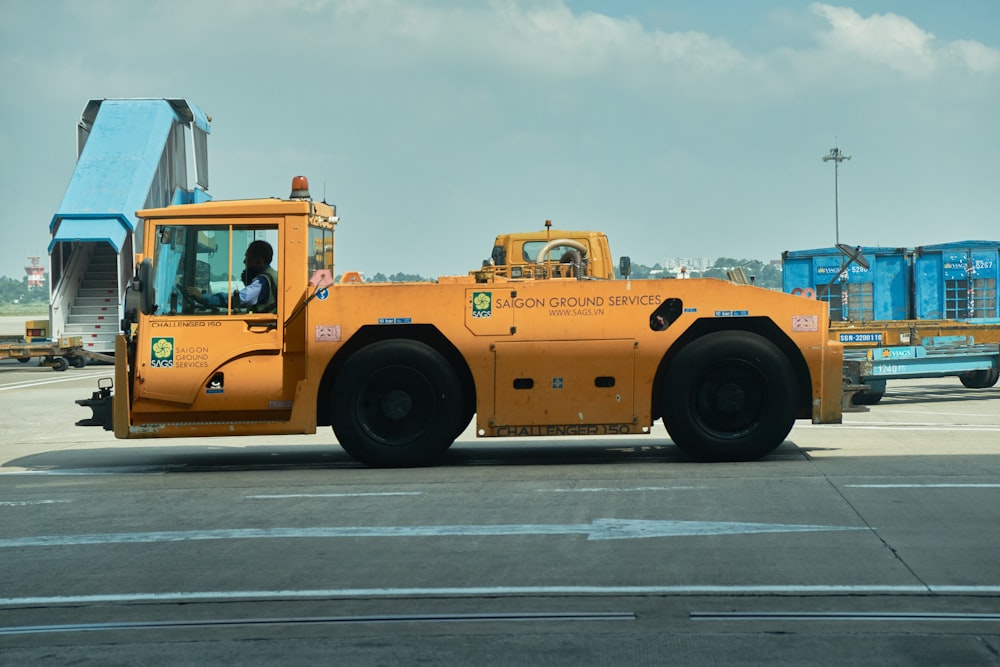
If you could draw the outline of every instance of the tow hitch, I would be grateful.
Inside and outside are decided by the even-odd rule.
[[[76,421],[76,426],[101,426],[106,430],[113,430],[112,405],[112,396],[113,380],[109,377],[98,379],[98,390],[92,393],[90,399],[79,399],[75,401],[78,405],[91,408],[93,415],[89,418]]]

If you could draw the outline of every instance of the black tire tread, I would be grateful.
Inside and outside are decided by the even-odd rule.
[[[740,461],[755,460],[767,455],[782,443],[792,428],[797,414],[796,377],[791,362],[774,343],[757,334],[744,331],[719,331],[700,337],[680,351],[667,370],[662,392],[661,412],[666,428],[676,446],[693,458],[706,461]],[[711,375],[716,383],[719,378],[729,378],[728,386],[739,386],[739,395],[745,397],[748,414],[734,431],[729,431],[721,418],[711,412],[711,399],[722,394],[707,394],[714,385],[707,380]]]

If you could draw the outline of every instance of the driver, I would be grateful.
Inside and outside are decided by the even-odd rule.
[[[244,260],[245,268],[241,277],[246,286],[232,294],[233,308],[246,308],[249,312],[266,313],[275,313],[277,309],[277,273],[270,265],[273,258],[273,249],[267,241],[255,240],[247,248]],[[227,307],[227,295],[223,293],[207,295],[194,286],[185,287],[185,293],[201,305],[212,307]],[[253,275],[253,280],[246,280]]]

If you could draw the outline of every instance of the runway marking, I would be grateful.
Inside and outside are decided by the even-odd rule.
[[[494,613],[425,614],[395,614],[313,617],[287,617],[242,619],[234,618],[166,621],[128,621],[28,626],[0,627],[0,635],[15,635],[53,633],[140,630],[170,628],[242,627],[264,625],[313,625],[413,623],[515,622],[544,622],[611,621],[636,620],[635,612],[498,612]]]
[[[65,377],[57,378],[46,380],[27,380],[0,386],[0,391],[4,391],[11,390],[28,388],[50,384],[73,381],[80,379],[91,379],[97,373],[93,373],[85,376]]]
[[[932,483],[922,484],[910,483],[908,484],[849,484],[844,486],[852,488],[876,488],[880,489],[901,488],[1000,488],[1000,483]]]
[[[688,617],[694,621],[765,621],[769,620],[796,621],[914,621],[934,622],[947,621],[976,622],[1000,622],[1000,614],[992,613],[907,612],[851,612],[767,611],[723,611],[721,612],[691,612]]]
[[[46,500],[36,500],[14,501],[0,501],[0,507],[12,507],[19,506],[40,505],[64,503],[68,503],[73,502],[70,500],[58,499],[48,499]]]
[[[983,432],[1000,432],[1000,425],[949,424],[915,424],[907,425],[870,423],[872,424],[845,424],[812,426],[812,427],[833,428],[839,430],[871,430],[924,431],[960,431]]]
[[[302,494],[274,494],[252,495],[243,496],[246,499],[262,499],[266,500],[277,499],[316,498],[366,497],[395,496],[407,496],[424,495],[424,492],[359,492],[355,493],[324,493]]]
[[[135,474],[165,474],[168,469],[180,468],[182,464],[161,464],[148,466],[128,466],[93,468],[79,468],[32,470],[22,470],[0,471],[0,474],[9,475],[40,476],[105,476]]]
[[[571,488],[543,489],[536,489],[536,492],[543,493],[577,493],[628,492],[666,491],[685,490],[699,490],[707,487],[702,486],[651,486],[647,487],[593,487]]]
[[[698,596],[714,595],[737,596],[775,595],[780,596],[821,595],[1000,595],[1000,585],[959,586],[927,584],[923,585],[656,585],[634,586],[510,586],[488,587],[431,587],[256,590],[244,591],[181,591],[157,593],[127,593],[62,596],[0,597],[0,606],[101,604],[106,603],[175,602],[328,598],[443,597],[464,597],[582,595],[675,595]]]
[[[597,519],[589,524],[465,525],[419,526],[317,527],[284,527],[249,529],[229,529],[35,536],[0,539],[0,548],[9,548],[119,544],[140,544],[234,539],[345,538],[370,537],[512,536],[517,535],[566,535],[585,534],[590,541],[666,537],[805,532],[871,530],[866,527],[694,521],[676,521]]]
[[[967,418],[972,417],[996,417],[995,413],[959,413],[935,411],[923,410],[906,410],[897,409],[893,410],[893,414],[910,414],[933,415],[937,415],[959,417]]]

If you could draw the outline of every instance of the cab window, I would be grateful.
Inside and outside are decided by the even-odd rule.
[[[252,242],[259,240],[267,242],[272,250],[271,268],[277,271],[278,263],[276,227],[251,227],[208,225],[172,225],[158,227],[154,261],[154,283],[158,305],[156,315],[171,315],[206,316],[247,312],[248,307],[240,302],[239,295],[255,277],[245,270],[244,259],[247,249]],[[275,289],[275,298],[281,291]]]

